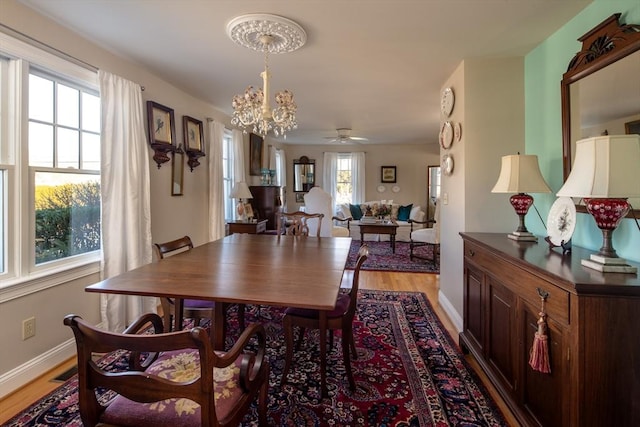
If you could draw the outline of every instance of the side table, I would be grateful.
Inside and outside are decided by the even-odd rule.
[[[236,233],[255,234],[260,234],[265,232],[268,220],[266,219],[262,219],[254,222],[242,221],[233,221],[227,222],[228,229],[229,231],[229,235]]]

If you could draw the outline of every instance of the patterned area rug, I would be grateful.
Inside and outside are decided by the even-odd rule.
[[[366,241],[369,248],[369,257],[362,266],[362,270],[381,271],[404,272],[429,273],[439,274],[439,265],[435,265],[432,261],[415,258],[411,261],[410,256],[410,248],[408,242],[396,242],[396,250],[394,255],[389,242],[378,242]],[[357,255],[361,242],[360,240],[353,240],[351,245],[346,267],[348,269],[354,269],[357,259]],[[433,257],[433,246],[423,246],[414,249],[414,254],[429,258]]]
[[[269,357],[271,368],[268,421],[270,426],[394,426],[398,427],[462,425],[467,426],[502,426],[506,424],[500,412],[434,313],[424,294],[408,292],[368,291],[361,291],[354,328],[358,357],[352,364],[357,387],[355,392],[350,392],[343,367],[338,332],[328,362],[328,383],[329,397],[323,400],[319,396],[319,381],[317,336],[309,336],[295,354],[287,385],[281,389],[280,384],[285,349],[282,344],[281,309],[263,307],[258,311],[256,307],[247,307],[247,320],[264,322],[269,338]],[[78,409],[76,375],[58,389],[8,422],[6,426],[81,426]],[[110,355],[101,360],[101,364],[115,368],[123,365],[122,356]],[[257,426],[257,412],[254,406],[242,426]],[[230,345],[238,335],[232,331],[227,339]],[[235,315],[231,321],[234,328]]]

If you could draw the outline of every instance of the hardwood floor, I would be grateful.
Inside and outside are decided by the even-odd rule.
[[[431,274],[401,273],[362,271],[360,285],[361,289],[376,289],[398,291],[412,291],[425,293],[436,313],[457,344],[458,341],[458,332],[443,310],[438,302],[439,276]],[[75,359],[70,359],[19,390],[0,400],[0,424],[4,423],[13,416],[58,387],[61,383],[51,380],[75,365]],[[492,386],[471,355],[467,355],[466,359],[478,374],[503,413],[510,426],[519,426],[509,409]],[[351,278],[345,277],[349,282]]]

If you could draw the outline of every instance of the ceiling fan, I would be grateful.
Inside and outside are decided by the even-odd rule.
[[[361,137],[351,136],[351,128],[336,128],[337,133],[337,137],[324,137],[331,140],[328,142],[338,142],[342,143],[353,142],[359,143],[360,142],[368,141],[368,138]]]

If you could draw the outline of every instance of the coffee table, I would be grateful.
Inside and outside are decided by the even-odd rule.
[[[385,234],[390,236],[390,242],[392,251],[395,255],[395,239],[398,227],[398,225],[394,220],[386,221],[382,220],[376,223],[359,221],[358,223],[360,230],[361,240],[361,244],[364,243],[364,234]]]

